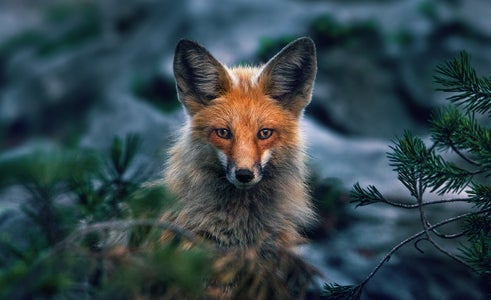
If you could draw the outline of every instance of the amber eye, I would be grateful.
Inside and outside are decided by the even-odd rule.
[[[267,139],[271,137],[273,133],[273,129],[265,128],[263,129],[262,129],[258,132],[257,137],[262,140],[263,140]]]
[[[230,130],[225,128],[217,128],[219,129],[215,129],[215,133],[219,138],[226,139],[230,139],[232,138],[232,134]]]

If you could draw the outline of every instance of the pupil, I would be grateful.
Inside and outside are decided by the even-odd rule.
[[[270,137],[272,132],[270,129],[263,129],[259,131],[258,136],[258,137],[262,139],[266,139]]]
[[[230,134],[229,130],[225,129],[217,129],[216,132],[219,137],[223,138],[227,138],[231,135]]]

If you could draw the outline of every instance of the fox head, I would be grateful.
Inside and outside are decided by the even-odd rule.
[[[202,141],[215,149],[217,159],[221,164],[228,181],[238,188],[250,188],[260,182],[265,174],[273,176],[278,165],[285,164],[301,143],[299,136],[298,122],[305,108],[310,101],[316,72],[316,56],[314,42],[308,38],[300,38],[289,44],[263,66],[259,67],[243,67],[229,68],[219,62],[203,47],[193,41],[185,40],[180,41],[176,48],[173,66],[179,100],[182,104],[190,117],[192,138]]]

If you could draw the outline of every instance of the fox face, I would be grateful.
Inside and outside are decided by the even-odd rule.
[[[238,112],[237,118],[226,116],[212,120],[209,124],[204,124],[204,137],[216,150],[217,156],[225,170],[228,181],[239,188],[245,188],[253,186],[262,179],[264,169],[272,156],[275,146],[279,143],[278,136],[279,133],[273,123],[266,120],[257,119],[243,112]],[[231,108],[237,110],[237,108]]]
[[[177,45],[174,61],[174,71],[179,99],[190,117],[191,133],[192,138],[213,148],[229,183],[240,189],[251,188],[260,182],[266,174],[274,176],[274,165],[289,159],[287,154],[299,145],[299,120],[306,105],[310,102],[313,84],[316,72],[316,58],[314,43],[309,38],[301,38],[288,45],[262,67],[243,67],[229,68],[223,65],[204,48],[195,42],[183,40]]]
[[[239,89],[214,100],[214,102],[197,113],[191,120],[193,136],[209,143],[215,150],[218,158],[225,171],[227,180],[238,188],[248,188],[253,186],[261,180],[270,160],[275,160],[288,144],[297,145],[297,123],[294,116],[268,97],[260,94],[251,97],[250,93],[245,94]]]

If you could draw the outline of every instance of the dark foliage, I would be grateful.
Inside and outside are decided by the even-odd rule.
[[[397,173],[399,181],[406,187],[414,201],[410,203],[397,202],[387,199],[374,185],[363,188],[357,182],[351,193],[352,201],[358,207],[377,203],[381,203],[405,209],[415,209],[419,211],[422,230],[409,237],[394,247],[362,282],[355,286],[343,286],[332,284],[325,286],[325,294],[336,299],[360,299],[364,286],[389,259],[394,252],[408,243],[415,243],[415,248],[421,239],[429,241],[437,250],[472,269],[489,287],[491,270],[491,190],[487,179],[491,173],[491,130],[481,122],[483,116],[491,114],[491,77],[484,78],[478,77],[471,65],[468,53],[462,52],[458,58],[437,67],[435,81],[440,86],[439,90],[452,93],[447,99],[456,106],[449,106],[434,113],[430,121],[431,129],[431,142],[426,142],[408,132],[395,141],[388,156],[391,165]],[[426,207],[438,205],[451,205],[455,202],[466,202],[472,204],[469,210],[460,215],[448,218],[432,224],[427,217]],[[446,249],[438,243],[440,239],[452,239],[465,236],[468,240],[457,249]],[[458,222],[464,231],[453,234],[443,234],[438,229],[445,225]],[[427,201],[427,194],[435,194],[440,196],[461,194],[464,192],[468,197]],[[455,155],[450,157],[449,152]]]

